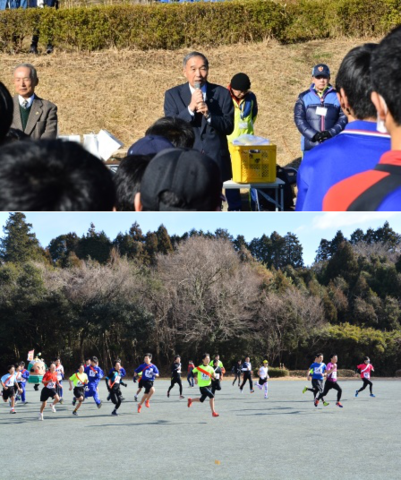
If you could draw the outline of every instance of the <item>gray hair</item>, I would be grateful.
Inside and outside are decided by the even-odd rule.
[[[196,57],[201,57],[205,63],[206,67],[209,68],[209,63],[207,59],[203,54],[199,52],[193,51],[186,55],[183,60],[183,67],[185,68],[187,63],[191,58]]]
[[[27,63],[23,63],[18,65],[17,65],[14,70],[14,74],[17,69],[22,67],[27,68],[30,70],[30,77],[35,83],[38,79],[37,72],[35,68],[32,64]]]

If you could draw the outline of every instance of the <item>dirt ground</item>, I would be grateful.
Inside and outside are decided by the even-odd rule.
[[[26,53],[14,55],[0,54],[0,79],[13,93],[12,76],[13,68],[20,63],[29,62],[37,68],[40,80],[36,94],[57,104],[59,111],[59,134],[84,134],[106,129],[122,141],[127,148],[136,140],[142,136],[149,125],[162,116],[165,90],[185,81],[182,72],[182,57],[191,50],[163,51],[110,50],[91,53],[75,52],[59,52],[56,47],[54,54],[34,56]],[[333,83],[340,63],[345,53],[359,44],[379,39],[344,39],[339,40],[315,41],[293,45],[281,45],[274,40],[256,44],[245,44],[203,49],[210,62],[209,81],[226,86],[235,73],[244,72],[250,76],[253,90],[258,99],[260,113],[255,126],[256,134],[270,139],[278,148],[278,163],[282,165],[289,164],[300,157],[300,136],[293,122],[293,107],[299,93],[309,87],[312,67],[319,62],[327,63],[331,67]]]

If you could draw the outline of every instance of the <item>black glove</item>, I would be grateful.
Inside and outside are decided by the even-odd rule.
[[[325,141],[330,138],[331,138],[331,136],[330,132],[326,131],[321,131],[323,132],[317,132],[312,139],[313,142],[316,142],[321,143]]]
[[[320,144],[320,139],[322,132],[318,132],[312,137],[311,141],[314,142],[319,142]]]

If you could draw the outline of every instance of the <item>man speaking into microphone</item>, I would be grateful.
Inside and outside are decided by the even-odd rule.
[[[183,72],[188,82],[170,89],[166,91],[165,96],[164,108],[165,116],[180,118],[190,123],[194,131],[195,137],[194,149],[204,153],[216,161],[220,168],[222,181],[232,179],[231,161],[226,136],[233,132],[234,124],[234,107],[228,90],[224,87],[207,82],[209,68],[208,59],[200,52],[191,52],[184,57],[183,64]],[[230,198],[231,190],[226,191],[229,210],[239,210],[238,206],[231,203]]]

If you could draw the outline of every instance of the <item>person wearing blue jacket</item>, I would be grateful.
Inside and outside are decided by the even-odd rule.
[[[107,396],[107,401],[110,401],[112,396],[111,394],[112,390],[109,385],[109,380],[115,377],[116,373],[119,375],[120,379],[118,383],[126,387],[128,385],[121,380],[126,376],[126,371],[121,365],[121,359],[117,359],[114,363],[114,367],[110,370],[106,378],[105,377],[106,382],[106,386],[109,393],[108,398]],[[120,393],[121,399],[123,402],[124,398]]]
[[[340,133],[344,128],[347,123],[347,118],[341,109],[337,94],[335,90],[330,83],[330,71],[328,66],[324,64],[317,64],[312,71],[312,78],[313,82],[309,89],[301,93],[296,102],[294,110],[294,120],[296,125],[302,136],[301,147],[303,153]]]
[[[25,362],[22,361],[18,363],[16,374],[17,374],[17,381],[18,385],[22,391],[21,394],[16,397],[16,400],[21,400],[24,406],[27,402],[26,401],[26,383],[28,379],[30,374],[28,370],[25,369]]]
[[[98,408],[101,408],[102,403],[99,397],[98,390],[98,386],[101,379],[103,378],[104,374],[103,370],[98,366],[98,359],[94,355],[91,359],[91,364],[85,367],[84,372],[88,377],[88,384],[87,388],[85,392],[85,398],[93,397],[96,404]]]
[[[145,401],[145,407],[150,408],[149,400],[154,393],[155,389],[153,385],[156,377],[159,377],[159,372],[158,367],[151,363],[152,358],[152,354],[146,353],[144,357],[144,362],[134,371],[137,377],[138,373],[142,373],[142,385],[145,390],[144,394],[137,408],[138,413],[140,413],[142,406]]]
[[[376,120],[376,110],[371,100],[372,84],[370,72],[371,58],[378,45],[372,43],[368,43],[351,49],[344,58],[340,66],[336,79],[336,90],[342,109],[347,117],[348,122],[343,131],[333,139],[309,151],[305,155],[297,174],[297,190],[296,211],[321,211],[323,207],[323,200],[326,194],[333,185],[351,176],[374,168],[384,153],[390,149],[390,135],[377,131]]]

